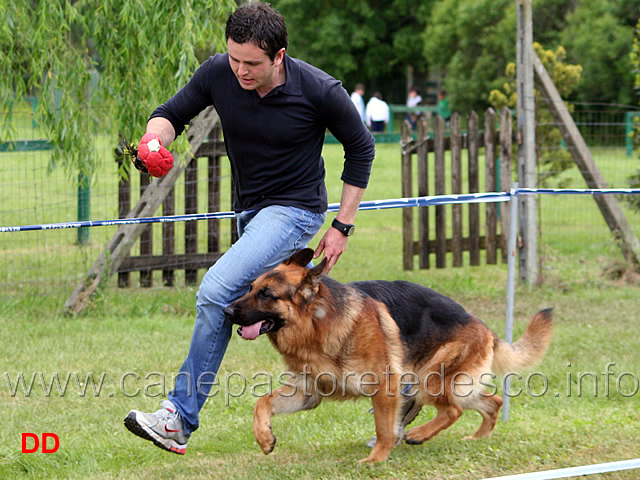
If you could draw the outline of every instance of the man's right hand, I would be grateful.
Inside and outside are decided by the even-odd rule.
[[[138,157],[143,163],[149,174],[155,177],[161,177],[167,174],[173,166],[174,160],[172,155],[166,148],[161,145],[161,141],[159,136],[153,133],[146,133],[142,138],[138,147]]]

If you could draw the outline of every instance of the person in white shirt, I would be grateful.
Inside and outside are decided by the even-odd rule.
[[[362,120],[365,122],[365,104],[364,99],[365,87],[363,83],[358,83],[356,86],[354,91],[351,95],[351,99],[359,113]]]
[[[390,114],[390,110],[388,104],[384,101],[381,93],[376,91],[367,104],[365,111],[366,123],[372,132],[383,132],[389,120]]]
[[[423,99],[422,98],[419,94],[417,87],[413,87],[409,90],[408,95],[407,101],[406,103],[408,107],[415,107],[421,104]]]

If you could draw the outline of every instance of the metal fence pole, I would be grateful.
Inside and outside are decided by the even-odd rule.
[[[90,179],[84,171],[81,171],[78,176],[77,205],[77,218],[78,222],[88,221],[90,218]],[[86,245],[89,243],[90,235],[90,231],[87,227],[82,227],[77,229],[77,240],[79,245]]]
[[[505,334],[505,341],[512,344],[513,336],[513,319],[516,271],[517,240],[518,232],[518,199],[517,195],[518,183],[513,183],[511,188],[509,236],[508,241],[508,263],[507,286],[506,311]],[[510,400],[510,377],[506,377],[503,386],[503,396],[502,421],[505,422],[509,420]]]

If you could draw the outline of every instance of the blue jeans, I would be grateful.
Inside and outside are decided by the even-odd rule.
[[[293,207],[271,206],[260,210],[242,212],[237,217],[239,239],[205,274],[196,297],[197,314],[189,352],[176,379],[175,387],[167,397],[173,402],[182,417],[185,433],[190,434],[199,427],[198,415],[208,397],[232,333],[232,327],[223,314],[223,309],[248,291],[250,283],[263,273],[276,266],[295,252],[305,247],[321,227],[325,218],[325,213],[315,213]]]

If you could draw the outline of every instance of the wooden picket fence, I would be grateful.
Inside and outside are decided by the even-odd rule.
[[[184,222],[184,253],[176,254],[177,235],[174,222],[162,223],[162,242],[161,253],[154,255],[152,224],[148,225],[140,236],[139,242],[139,255],[129,254],[118,267],[118,285],[123,288],[130,286],[130,272],[140,272],[140,287],[151,287],[153,283],[152,271],[161,270],[163,286],[174,286],[176,270],[185,270],[185,284],[192,285],[198,283],[198,269],[207,269],[219,259],[222,254],[221,247],[221,219],[211,219],[206,221],[207,246],[204,252],[198,252],[198,233],[196,221]],[[184,214],[194,214],[202,211],[217,212],[221,210],[221,157],[227,156],[219,125],[209,133],[208,139],[201,144],[193,157],[184,170]],[[119,181],[118,198],[119,218],[126,218],[131,209],[131,186],[128,173],[130,161],[124,157],[121,145],[116,150],[116,162],[128,172]],[[204,157],[208,158],[207,179],[207,205],[198,207],[198,187],[205,183],[197,181],[198,159]],[[176,211],[175,185],[162,201],[162,216],[173,216]],[[151,177],[147,174],[140,173],[140,197],[151,182]],[[231,219],[231,242],[235,242],[237,235],[235,220]]]
[[[425,116],[418,121],[415,135],[408,121],[404,122],[401,133],[402,169],[402,197],[474,193],[480,193],[481,167],[485,168],[483,192],[509,191],[511,187],[512,146],[513,142],[511,112],[506,108],[501,112],[499,124],[494,109],[488,109],[484,116],[484,131],[480,130],[478,115],[475,111],[468,116],[466,133],[462,131],[460,114],[452,114],[448,127],[440,116]],[[411,271],[414,267],[414,256],[418,255],[420,268],[427,269],[431,267],[431,257],[435,257],[435,268],[446,268],[448,260],[454,268],[463,266],[463,252],[468,252],[469,265],[481,265],[481,251],[485,250],[485,263],[496,264],[498,260],[498,250],[503,263],[507,260],[509,205],[505,203],[470,203],[419,207],[416,212],[409,208],[403,209],[403,268]],[[414,191],[413,170],[415,156],[417,160],[417,192]],[[417,241],[413,218],[417,212]],[[435,211],[435,219],[430,218]]]
[[[509,191],[511,184],[512,143],[511,113],[507,108],[501,113],[499,127],[494,110],[485,111],[483,132],[479,127],[478,115],[474,112],[469,115],[466,132],[462,132],[460,115],[454,112],[448,128],[441,117],[428,115],[418,120],[416,135],[408,122],[404,122],[401,133],[402,165],[402,196],[407,197],[480,192],[480,167],[484,167],[484,192]],[[507,262],[508,203],[463,204],[403,209],[403,267],[410,271],[414,266],[414,257],[418,255],[420,268],[431,268],[431,257],[435,257],[435,268],[446,268],[449,254],[452,267],[463,266],[463,252],[469,252],[469,265],[481,265],[481,250],[485,250],[486,264],[497,264],[499,250],[501,259]],[[146,226],[139,239],[139,255],[129,254],[117,268],[119,287],[128,287],[131,283],[131,272],[140,272],[140,286],[149,287],[153,285],[153,271],[161,270],[163,285],[174,286],[176,270],[184,270],[186,285],[197,284],[198,269],[207,269],[221,257],[221,220],[207,220],[207,251],[198,252],[197,222],[184,222],[184,253],[176,254],[177,236],[174,222],[162,223],[162,241],[161,252],[154,254],[152,225]],[[214,128],[184,170],[184,214],[220,211],[221,158],[227,155],[219,128]],[[126,174],[120,181],[118,193],[119,217],[126,218],[131,210],[131,185]],[[198,191],[197,158],[208,158],[207,181],[207,205],[198,207]],[[173,189],[162,199],[162,216],[175,215],[176,197]],[[116,160],[125,171],[130,164],[119,146],[116,150]],[[140,196],[152,181],[148,175],[140,174]],[[413,191],[413,163],[417,165],[417,192]],[[231,220],[231,244],[237,239],[235,220]],[[417,240],[414,223],[414,215],[417,215]]]

